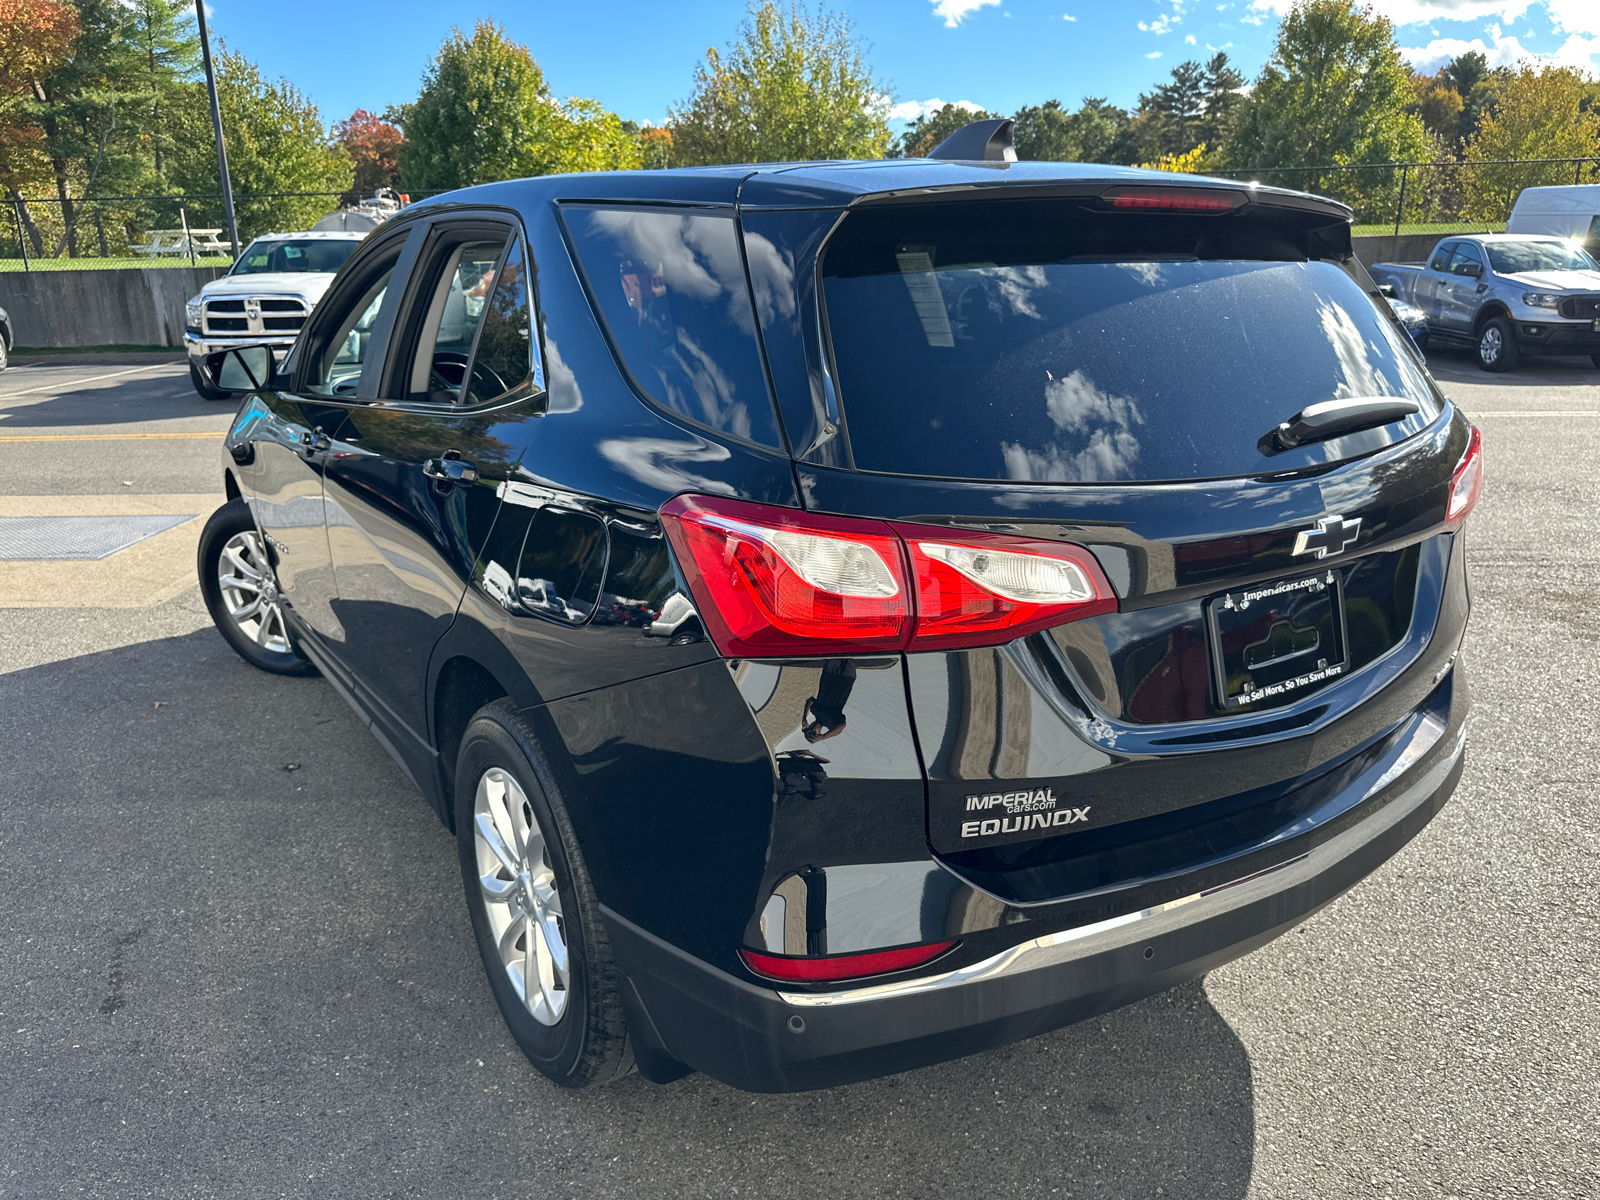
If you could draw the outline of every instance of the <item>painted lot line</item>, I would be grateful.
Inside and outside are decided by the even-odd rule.
[[[220,438],[224,436],[224,431],[192,431],[188,432],[166,432],[156,433],[134,432],[125,433],[8,435],[0,436],[0,443],[29,442],[151,440],[162,440]]]
[[[28,389],[17,391],[7,391],[0,388],[0,401],[50,391],[64,391],[93,383],[171,366],[171,362],[159,362],[73,380],[52,382]]]
[[[209,515],[226,500],[221,493],[188,494],[0,496],[0,516],[61,516],[156,515],[193,512],[201,515],[101,560],[77,560],[0,562],[0,608],[145,608],[172,598],[195,584],[195,559],[200,531]]]

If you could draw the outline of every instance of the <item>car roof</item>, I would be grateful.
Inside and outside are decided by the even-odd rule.
[[[1535,241],[1569,243],[1571,239],[1557,235],[1545,234],[1485,233],[1452,235],[1459,240],[1474,240],[1488,243],[1509,242],[1526,242]]]
[[[1024,162],[964,162],[924,159],[892,159],[753,164],[546,176],[480,185],[415,202],[405,212],[440,205],[476,204],[515,207],[558,201],[588,200],[733,204],[748,208],[845,207],[869,198],[885,198],[943,191],[997,190],[1104,183],[1199,187],[1246,191],[1262,199],[1274,197],[1326,211],[1333,216],[1347,216],[1350,210],[1336,201],[1251,182],[1103,164]]]
[[[350,240],[359,241],[364,239],[369,231],[313,231],[298,232],[274,232],[258,235],[251,241],[287,240],[291,239],[338,240]]]

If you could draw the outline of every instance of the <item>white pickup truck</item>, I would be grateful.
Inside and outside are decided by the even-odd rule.
[[[227,274],[209,283],[186,304],[184,341],[188,352],[191,383],[205,399],[226,399],[233,393],[215,386],[206,365],[206,357],[238,345],[272,345],[276,356],[286,352],[339,269],[367,234],[365,228],[346,231],[317,231],[259,236],[249,244]]]
[[[1522,354],[1586,354],[1600,368],[1600,265],[1575,239],[1523,234],[1484,234],[1443,238],[1425,263],[1378,263],[1369,272],[1379,286],[1390,285],[1397,297],[1426,314],[1430,344],[1453,343],[1475,347],[1481,368],[1500,372],[1514,367]]]

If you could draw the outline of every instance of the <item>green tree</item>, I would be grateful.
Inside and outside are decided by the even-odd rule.
[[[1274,49],[1239,114],[1225,153],[1227,165],[1240,168],[1307,167],[1413,161],[1426,156],[1430,148],[1423,122],[1407,109],[1412,97],[1408,70],[1401,61],[1390,21],[1348,0],[1301,0],[1283,19]],[[1271,175],[1268,181],[1332,192],[1353,205],[1369,221],[1392,213],[1399,174],[1388,171],[1309,171]]]
[[[43,147],[49,160],[63,233],[52,254],[79,255],[79,197],[90,194],[127,192],[138,186],[148,169],[140,138],[142,97],[138,92],[136,50],[129,38],[132,11],[117,0],[74,0],[79,29],[67,61],[35,86],[33,98],[25,106],[44,133]],[[103,226],[99,237],[102,254],[109,251]]]
[[[1128,113],[1100,98],[1085,98],[1078,110],[1070,112],[1054,98],[1038,106],[1024,106],[1015,113],[1014,143],[1019,159],[1024,161],[1087,162],[1111,162],[1112,147],[1129,120]]]
[[[240,236],[247,240],[264,232],[303,230],[334,206],[337,195],[351,188],[355,167],[343,146],[331,145],[317,106],[285,80],[265,80],[257,66],[239,54],[224,50],[214,56],[218,95]],[[188,196],[216,197],[220,191],[209,107],[203,83],[189,86],[173,109],[174,145],[170,153],[169,181]],[[220,199],[191,199],[187,219],[191,225],[223,225]]]
[[[1225,52],[1218,50],[1203,68],[1204,103],[1202,113],[1195,130],[1203,141],[1212,146],[1221,146],[1230,135],[1240,106],[1245,98],[1242,91],[1246,81],[1242,73],[1232,66]]]
[[[724,56],[711,48],[696,71],[693,91],[687,100],[669,114],[675,161],[681,165],[745,162],[880,158],[888,151],[887,88],[872,77],[861,40],[853,34],[848,17],[823,8],[781,7],[773,0],[764,0],[747,8],[747,16]]]
[[[968,109],[952,103],[948,103],[936,110],[918,115],[900,136],[897,146],[891,148],[889,156],[911,158],[924,157],[948,137],[972,122],[995,119],[997,115],[981,109]]]
[[[1466,161],[1519,160],[1600,156],[1600,87],[1572,68],[1525,63],[1498,86],[1494,111],[1484,115],[1478,132],[1465,148]],[[1574,172],[1572,163],[1534,165],[1512,162],[1473,167],[1467,174],[1464,214],[1473,220],[1498,221],[1506,219],[1518,193],[1525,187],[1554,185],[1573,182]]]
[[[593,100],[574,98],[559,103],[551,95],[542,72],[527,47],[513,41],[492,21],[480,20],[470,39],[456,28],[439,48],[415,102],[387,112],[386,118],[404,129],[405,141],[400,150],[400,177],[407,186],[416,190],[451,189],[479,183],[566,171],[605,170],[639,166],[639,140],[625,132],[621,120]]]
[[[131,80],[140,98],[141,134],[159,190],[173,139],[167,112],[200,71],[200,51],[192,5],[185,0],[130,0],[126,36],[136,52],[131,61]]]

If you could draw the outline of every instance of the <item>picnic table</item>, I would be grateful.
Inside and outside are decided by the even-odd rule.
[[[135,253],[152,259],[166,255],[188,256],[192,251],[195,255],[227,254],[231,248],[230,244],[220,240],[222,228],[173,229],[150,230],[148,244],[129,246]]]

